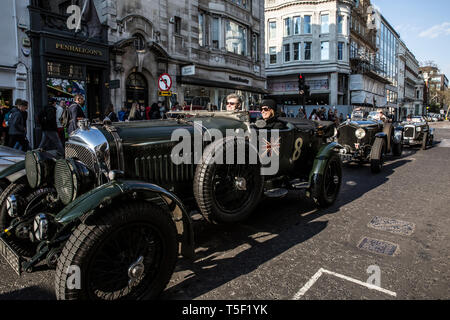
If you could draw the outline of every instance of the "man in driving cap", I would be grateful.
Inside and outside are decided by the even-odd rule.
[[[277,106],[275,101],[271,99],[266,99],[262,101],[261,106],[261,111],[263,120],[265,120],[266,124],[267,125],[263,128],[266,129],[285,129],[286,127],[285,123],[284,123],[279,120],[278,119]]]

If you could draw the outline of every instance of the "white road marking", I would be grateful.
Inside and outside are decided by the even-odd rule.
[[[347,276],[330,271],[325,269],[321,268],[319,270],[294,296],[292,300],[299,300],[314,284],[324,273],[335,276],[342,279],[352,282],[365,287],[369,289],[378,291],[389,295],[395,297],[398,295],[394,292],[390,291],[377,286],[354,279]]]

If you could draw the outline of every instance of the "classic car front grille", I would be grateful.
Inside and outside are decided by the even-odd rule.
[[[84,147],[79,145],[67,143],[66,142],[65,153],[66,158],[72,158],[77,159],[84,163],[89,169],[95,170],[96,159],[94,154],[91,151]]]
[[[0,254],[6,261],[15,272],[19,275],[21,274],[21,268],[23,260],[11,247],[7,242],[8,241],[1,238],[0,239]]]
[[[415,128],[413,127],[406,127],[404,131],[404,137],[407,138],[414,138],[415,134]]]
[[[353,149],[355,142],[356,144],[357,140],[355,134],[356,128],[347,125],[340,128],[339,127],[339,132],[338,143],[342,145],[347,145],[352,147]]]
[[[192,181],[194,177],[194,165],[188,165],[184,164],[176,165],[172,162],[170,155],[158,156],[152,156],[135,158],[135,174],[136,176],[150,181],[155,183],[174,182]]]

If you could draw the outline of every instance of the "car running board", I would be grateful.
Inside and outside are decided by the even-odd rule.
[[[290,184],[293,189],[309,189],[310,187],[310,183],[306,181],[300,179],[296,179],[291,181],[290,180]]]

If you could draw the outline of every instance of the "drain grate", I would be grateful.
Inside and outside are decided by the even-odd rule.
[[[385,231],[392,233],[406,236],[410,236],[414,232],[415,228],[415,224],[399,220],[381,217],[375,217],[369,222],[368,227],[378,230]]]
[[[382,254],[390,256],[395,256],[399,254],[400,250],[399,246],[396,244],[389,242],[365,237],[358,243],[358,248],[364,250],[375,253],[380,254]]]

